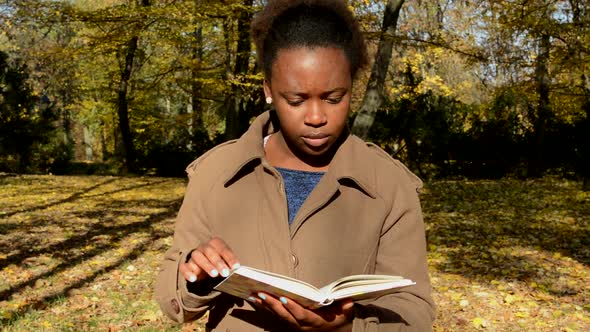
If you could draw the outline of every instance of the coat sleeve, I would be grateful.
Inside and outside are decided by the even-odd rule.
[[[428,274],[426,250],[425,230],[418,195],[419,185],[408,183],[394,196],[392,207],[383,227],[375,261],[375,274],[398,275],[415,281],[416,285],[400,289],[397,293],[386,295],[372,301],[355,304],[353,327],[353,332],[378,331],[431,331],[435,315],[434,303],[431,297],[431,286]]]
[[[209,286],[199,287],[199,281],[190,285],[179,272],[180,263],[186,262],[189,254],[202,243],[207,242],[211,237],[211,233],[206,221],[207,219],[203,207],[203,201],[207,194],[202,182],[202,177],[189,170],[193,165],[186,169],[189,173],[189,181],[184,199],[176,220],[174,235],[171,247],[166,253],[156,283],[155,291],[156,299],[164,313],[176,322],[184,322],[199,318],[204,315],[212,304],[212,301],[220,294]]]

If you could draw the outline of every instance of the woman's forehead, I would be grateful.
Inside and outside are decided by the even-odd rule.
[[[312,84],[333,85],[343,86],[348,84],[351,79],[350,68],[350,64],[343,50],[335,47],[299,47],[280,50],[273,64],[272,71],[272,80],[282,85],[288,85],[293,87]]]

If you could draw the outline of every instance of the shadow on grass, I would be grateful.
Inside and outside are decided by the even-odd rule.
[[[19,176],[18,175],[14,173],[4,173],[0,172],[0,182],[4,180],[5,179],[15,177]]]
[[[4,259],[0,259],[0,269],[12,264],[18,263],[30,257],[34,257],[46,253],[53,253],[59,250],[67,250],[76,246],[81,243],[86,243],[95,236],[103,234],[105,230],[112,230],[107,224],[107,220],[103,220],[98,224],[93,224],[91,229],[87,232],[71,237],[63,241],[52,244],[46,247],[30,250],[26,252],[19,251],[18,253],[6,256]],[[69,203],[81,198],[86,193],[101,186],[114,182],[117,179],[111,179],[88,188],[82,191],[77,192],[65,199],[43,205],[17,211],[14,211],[4,215],[0,215],[0,218],[6,218],[18,213],[25,213],[43,209],[60,204]],[[94,195],[84,196],[84,198],[96,198],[102,196],[107,196],[116,193],[157,185],[167,181],[168,180],[161,180],[143,184],[128,186],[112,191]],[[85,211],[77,215],[95,218],[104,218],[107,211],[111,211],[114,207],[112,201],[89,211]],[[4,234],[22,227],[14,223],[9,223],[5,224],[0,224],[0,234]],[[45,224],[51,224],[58,225],[65,222],[71,222],[68,220],[58,221],[47,219],[35,223],[36,227]],[[133,205],[140,206],[144,206],[144,202],[133,201]],[[169,202],[163,202],[161,207],[166,208],[170,207]],[[130,203],[126,202],[119,207],[130,208]],[[129,227],[128,225],[114,226],[114,229]],[[2,293],[0,293],[0,298],[3,298]],[[23,247],[27,246],[23,242]]]
[[[33,212],[33,211],[45,209],[54,206],[74,201],[80,198],[82,195],[100,187],[114,182],[118,180],[118,178],[113,178],[96,184],[85,189],[74,193],[68,197],[63,199],[45,204],[18,210],[8,212],[4,212],[0,213],[0,218],[6,218],[21,213]]]
[[[20,268],[36,263],[37,258],[46,257],[55,262],[55,265],[10,284],[8,288],[0,291],[0,300],[9,302],[16,295],[38,287],[37,282],[62,274],[70,269],[86,264],[115,248],[127,246],[131,251],[126,254],[117,255],[116,261],[108,262],[78,280],[54,284],[57,290],[33,297],[27,304],[5,312],[6,316],[0,318],[0,326],[10,326],[31,309],[41,309],[58,299],[69,296],[70,291],[83,286],[121,266],[125,262],[137,258],[157,240],[170,236],[172,232],[169,221],[175,218],[183,198],[167,195],[155,196],[160,198],[144,198],[143,192],[137,191],[125,196],[125,201],[111,199],[110,195],[122,192],[161,184],[170,180],[150,180],[146,183],[123,186],[115,190],[94,195],[85,195],[90,191],[118,180],[110,179],[88,187],[69,196],[65,199],[1,215],[0,234],[4,237],[5,251],[16,252],[0,260],[0,271],[9,265],[14,264]],[[74,202],[80,200],[73,210],[66,209],[58,214],[38,212],[32,217],[41,216],[40,220],[24,223],[14,222],[7,216],[35,211],[61,204]],[[135,233],[143,240],[133,244],[126,243],[126,239],[133,238]],[[64,240],[51,240],[52,236],[66,236]],[[65,235],[64,231],[70,231],[69,235]],[[23,236],[23,234],[35,234],[30,236]]]
[[[3,223],[1,224],[0,225],[0,235],[7,234],[11,232],[12,230],[17,229],[21,226],[17,223]]]
[[[7,299],[24,288],[34,285],[36,281],[47,277],[51,275],[56,274],[92,258],[112,248],[113,243],[116,243],[130,234],[148,232],[153,235],[155,234],[158,236],[152,236],[151,243],[157,239],[171,234],[160,234],[151,227],[163,220],[169,219],[174,217],[180,206],[180,201],[177,201],[172,204],[167,204],[167,210],[163,212],[148,216],[144,221],[134,223],[111,226],[107,223],[102,223],[97,225],[88,232],[74,237],[64,242],[58,243],[39,250],[27,253],[29,257],[37,256],[48,253],[54,257],[67,259],[63,262],[47,271],[27,280],[14,285],[8,289],[0,292],[0,299]],[[99,235],[108,236],[108,241],[99,244],[91,250],[76,252],[72,249],[82,247],[91,242],[94,237]],[[20,258],[18,262],[23,261]]]
[[[443,181],[429,184],[427,192],[422,197],[426,221],[430,227],[427,233],[435,267],[439,270],[472,278],[530,281],[540,283],[557,280],[563,274],[545,260],[553,255],[569,257],[586,266],[590,265],[590,199],[575,188],[556,181],[520,181],[502,180],[498,181],[457,182]],[[564,285],[548,290],[555,295],[571,295],[576,291]],[[539,250],[549,253],[543,258],[538,255]],[[436,252],[445,257],[437,263]]]
[[[3,318],[0,319],[0,325],[7,326],[12,325],[16,320],[15,318],[25,313],[31,309],[42,309],[46,304],[63,297],[68,296],[70,291],[84,286],[95,280],[99,276],[106,274],[116,269],[126,262],[137,258],[155,241],[170,235],[156,232],[152,232],[149,241],[144,242],[127,255],[122,256],[114,262],[94,272],[88,276],[64,287],[57,292],[43,297],[37,298],[34,301],[27,304],[10,313],[13,318],[9,319]],[[66,268],[77,264],[91,257],[89,254],[88,257],[80,258],[66,264],[60,264],[61,266],[46,274],[56,273]],[[20,288],[34,284],[34,281],[44,276],[40,276],[9,290],[12,294]],[[141,223],[135,231],[136,232],[155,220],[147,220]],[[101,252],[92,253],[92,256],[96,255],[109,248],[102,248]],[[0,294],[0,298],[3,297],[4,294]]]
[[[179,200],[167,205],[167,210],[148,216],[144,221],[116,226],[99,225],[88,233],[78,236],[70,241],[46,248],[44,252],[55,251],[69,257],[66,261],[37,276],[15,285],[4,291],[0,292],[0,298],[7,299],[25,288],[33,286],[39,280],[61,272],[91,259],[111,249],[115,243],[134,233],[149,233],[149,239],[138,246],[128,254],[122,256],[112,263],[95,271],[90,275],[74,283],[65,285],[57,292],[39,298],[11,312],[12,319],[0,319],[0,325],[8,326],[14,322],[16,318],[31,309],[38,309],[57,299],[68,295],[69,291],[82,287],[99,277],[121,266],[124,262],[138,258],[154,241],[171,235],[172,234],[155,229],[154,225],[174,217],[180,206],[181,201]],[[108,241],[80,254],[73,253],[78,246],[86,243],[97,235],[109,235]]]

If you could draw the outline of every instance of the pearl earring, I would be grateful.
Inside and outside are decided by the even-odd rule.
[[[272,104],[272,97],[267,97],[266,100],[267,105],[268,104]]]

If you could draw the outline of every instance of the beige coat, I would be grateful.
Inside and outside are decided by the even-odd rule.
[[[242,138],[217,146],[187,167],[189,182],[183,204],[179,212],[172,246],[166,254],[156,286],[156,297],[163,311],[175,321],[184,322],[203,316],[209,310],[207,329],[211,331],[236,332],[261,331],[286,331],[286,327],[270,313],[254,309],[248,302],[211,290],[211,284],[197,282],[198,289],[186,282],[178,272],[179,263],[185,261],[191,250],[214,236],[220,237],[232,248],[241,264],[297,278],[317,286],[323,286],[338,278],[353,274],[376,274],[399,275],[414,280],[417,284],[397,293],[355,304],[353,331],[431,331],[434,309],[427,270],[424,226],[417,192],[421,186],[420,180],[398,162],[377,147],[354,136],[348,136],[337,152],[327,172],[305,202],[290,227],[285,192],[280,174],[266,161],[263,146],[263,136],[273,132],[274,114],[267,112],[258,117]]]

